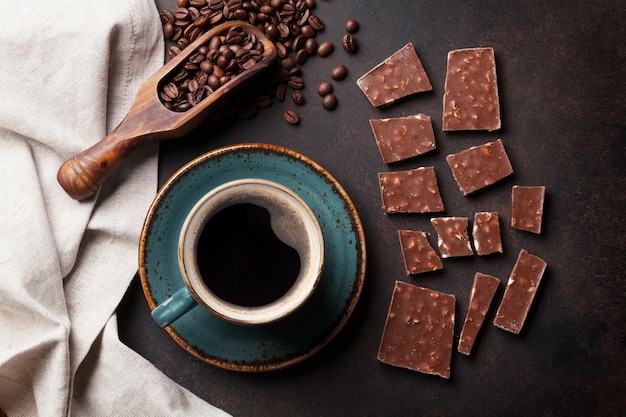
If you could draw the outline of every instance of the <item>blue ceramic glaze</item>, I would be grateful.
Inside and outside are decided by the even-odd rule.
[[[224,183],[238,179],[254,177],[277,182],[295,191],[309,206],[315,214],[322,229],[325,242],[325,266],[318,288],[306,304],[289,317],[271,324],[248,326],[225,321],[197,306],[165,329],[169,335],[182,347],[200,359],[224,368],[241,371],[260,371],[281,368],[303,360],[321,349],[339,332],[353,311],[362,289],[365,272],[365,241],[359,217],[350,199],[338,182],[323,168],[303,155],[285,148],[263,144],[243,144],[216,150],[197,158],[183,167],[166,182],[159,192],[147,216],[140,243],[139,272],[144,292],[151,310],[163,302],[184,286],[178,263],[177,250],[179,234],[187,214],[198,200],[212,189]]]

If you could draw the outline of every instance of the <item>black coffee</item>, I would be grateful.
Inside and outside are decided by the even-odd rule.
[[[243,306],[251,307],[265,305],[278,299],[292,287],[300,271],[300,258],[296,250],[279,240],[271,228],[269,212],[264,207],[245,203],[232,205],[215,214],[207,223],[199,239],[197,250],[198,268],[207,286],[219,297],[226,301]]]

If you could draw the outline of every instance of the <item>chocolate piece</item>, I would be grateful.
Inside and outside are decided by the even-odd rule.
[[[421,231],[399,230],[398,233],[407,275],[428,272],[443,269],[443,265],[441,260],[428,241],[426,233]]]
[[[438,292],[402,282],[396,281],[394,291],[387,318],[377,358],[383,363],[424,373],[449,378],[452,346],[454,333],[455,299],[454,295]]]
[[[502,254],[502,245],[499,221],[499,214],[496,212],[477,212],[474,217],[473,228],[472,232],[475,250],[478,255],[487,255],[498,252]]]
[[[459,339],[457,350],[461,353],[469,356],[477,336],[500,282],[496,277],[477,272],[475,275],[467,313]]]
[[[497,83],[494,51],[493,48],[473,48],[449,51],[443,103],[443,115],[442,126],[444,131],[473,130],[484,130],[493,131],[501,128],[500,110]]]
[[[469,218],[453,217],[437,217],[430,220],[438,236],[438,245],[442,258],[466,256],[474,255],[471,247],[467,231]]]
[[[509,278],[504,295],[493,322],[495,326],[516,334],[520,332],[523,326],[539,285],[542,279],[545,269],[547,265],[545,261],[535,255],[529,254],[526,250],[522,249],[519,254],[515,265]]]
[[[385,163],[390,163],[403,160],[423,154],[436,148],[434,133],[430,117],[422,114],[418,114],[405,117],[370,120],[370,124],[376,140],[382,158]]]
[[[438,212],[445,210],[440,194],[434,167],[421,167],[413,170],[390,172],[385,172],[379,173],[379,180],[384,211],[390,213],[415,213]]]
[[[544,186],[516,186],[512,187],[512,211],[511,224],[514,228],[538,234],[541,233],[545,188]]]
[[[416,53],[412,43],[409,43],[390,56],[357,80],[357,84],[366,96],[373,106],[378,107],[389,105],[402,98],[419,92],[430,91],[432,87],[420,60]]]
[[[455,154],[448,155],[446,159],[454,177],[462,193],[466,195],[495,183],[513,173],[513,170],[502,142],[499,138],[498,140],[481,145],[472,147]]]

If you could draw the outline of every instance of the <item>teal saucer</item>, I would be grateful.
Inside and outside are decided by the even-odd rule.
[[[251,326],[235,324],[216,317],[198,305],[165,329],[173,340],[190,353],[202,360],[217,366],[235,371],[256,372],[283,368],[299,362],[313,355],[330,342],[343,327],[353,312],[361,292],[365,276],[366,254],[363,229],[354,205],[340,184],[322,167],[310,159],[294,151],[279,146],[263,144],[242,144],[219,149],[205,154],[183,166],[161,188],[150,208],[143,228],[139,248],[139,273],[144,293],[151,311],[185,284],[179,270],[177,254],[178,237],[186,215],[196,202],[210,190],[224,183],[238,179],[255,177],[277,182],[295,191],[309,206],[318,218],[325,239],[325,267],[318,286],[309,300],[292,315],[275,323]]]

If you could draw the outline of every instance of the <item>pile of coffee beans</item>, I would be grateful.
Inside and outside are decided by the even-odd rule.
[[[185,111],[196,105],[210,94],[229,81],[235,76],[257,64],[263,56],[264,46],[253,33],[246,33],[241,26],[235,26],[230,28],[226,34],[213,36],[193,54],[189,56],[184,64],[171,80],[166,80],[159,90],[161,100],[167,109],[177,111]]]
[[[220,23],[237,20],[257,26],[276,46],[279,63],[269,75],[250,84],[222,114],[242,118],[249,118],[255,116],[259,108],[269,107],[274,99],[283,102],[289,95],[295,105],[302,105],[306,101],[303,93],[304,83],[302,68],[309,58],[313,56],[326,57],[334,51],[334,44],[330,41],[317,42],[316,35],[325,29],[323,21],[314,12],[317,0],[177,0],[177,8],[173,10],[164,10],[160,13],[165,38],[170,42],[168,53],[170,57],[176,56],[194,40]],[[340,40],[345,51],[354,52],[356,48],[356,42],[352,33],[358,29],[358,23],[351,18],[346,24],[346,31],[352,38]],[[289,110],[289,114],[285,113],[285,120],[292,124],[299,124],[299,115],[293,110]],[[181,111],[191,104],[179,104],[170,104]],[[330,110],[336,106],[336,97],[335,104],[323,106]],[[343,76],[339,70],[337,81],[345,76],[345,66]],[[183,100],[189,102],[189,97]]]

